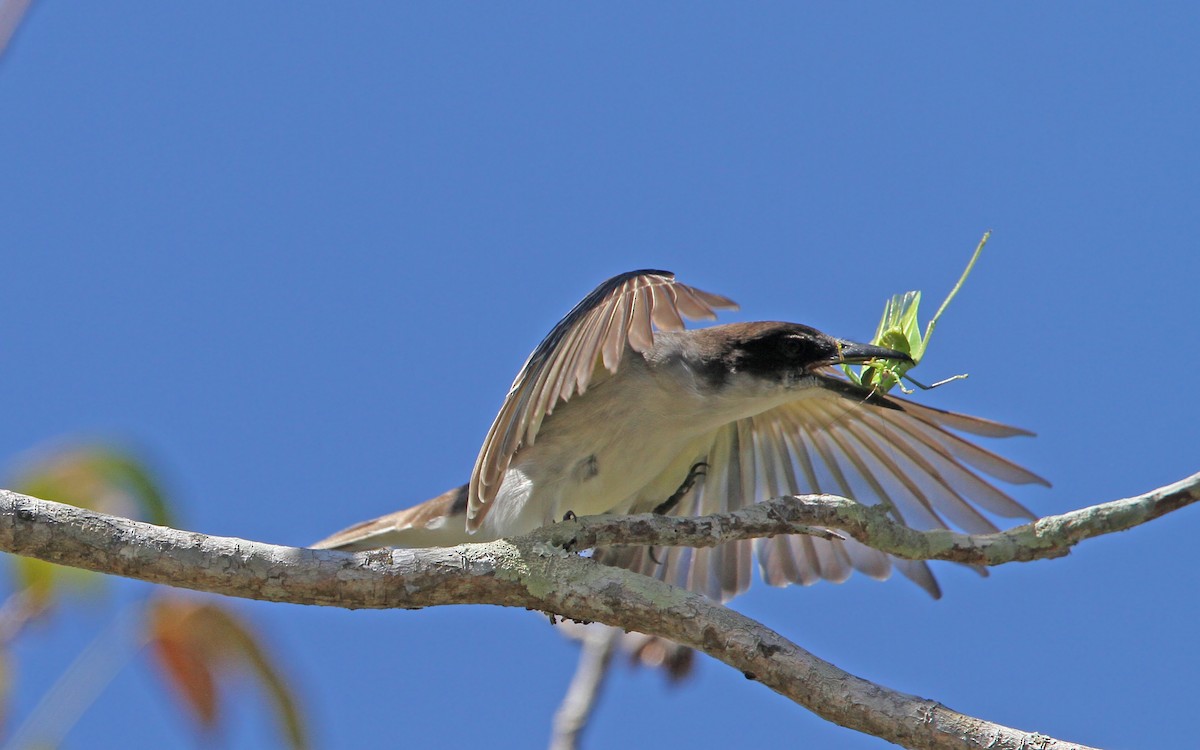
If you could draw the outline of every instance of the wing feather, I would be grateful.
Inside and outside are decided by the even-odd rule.
[[[651,287],[653,304],[651,310],[653,323],[659,330],[670,331],[682,330],[685,326],[677,307],[677,296],[673,287],[658,285]]]
[[[878,468],[869,471],[898,482],[912,500],[932,510],[935,503],[934,498],[940,493],[942,512],[956,525],[971,533],[990,533],[999,529],[972,506],[970,502],[942,477],[940,473],[927,464],[922,465],[912,461],[903,444],[886,445],[880,443],[867,425],[852,421],[847,423],[843,429],[866,452],[862,457]],[[931,484],[928,492],[922,488],[922,478]],[[982,487],[991,488],[985,482],[979,482]],[[896,455],[891,454],[888,448],[894,448]]]
[[[633,299],[632,295],[625,295],[613,303],[611,312],[602,338],[603,344],[602,361],[606,369],[610,372],[615,372],[618,366],[626,343],[625,333],[628,327],[632,308]]]
[[[684,319],[715,319],[717,309],[734,309],[737,305],[725,297],[682,285],[669,272],[646,270],[621,274],[601,284],[571,310],[536,348],[518,374],[483,443],[468,486],[467,528],[478,528],[507,471],[514,455],[522,446],[533,444],[543,421],[558,404],[586,391],[600,366],[614,374],[627,348],[643,353],[653,345],[655,326],[660,330],[681,330]]]
[[[928,444],[932,442],[973,467],[992,476],[1012,484],[1036,484],[1049,485],[1046,480],[1009,460],[949,432],[940,424],[919,418],[905,422],[906,431],[915,436],[919,434],[923,443]]]
[[[955,459],[952,454],[926,435],[913,435],[904,430],[904,425],[886,421],[881,415],[867,414],[862,424],[863,429],[869,430],[876,434],[879,442],[904,455],[913,466],[908,471],[919,476],[925,476],[936,482],[961,503],[970,504],[968,497],[988,511],[1004,517],[1015,518],[1034,518],[1033,514],[1006,494]]]
[[[1004,516],[1029,517],[1029,512],[984,478],[984,474],[1011,483],[1045,483],[1039,476],[962,438],[955,431],[988,436],[1025,435],[1024,430],[918,405],[891,397],[855,391],[841,383],[715,430],[703,459],[710,463],[706,478],[675,509],[679,514],[705,514],[735,509],[767,498],[790,494],[835,492],[869,504],[885,502],[896,519],[919,529],[957,527],[973,533],[993,531],[996,526],[982,511]],[[741,592],[749,583],[743,566],[755,554],[763,581],[772,585],[844,580],[855,570],[881,580],[894,568],[936,597],[941,591],[927,563],[894,559],[853,539],[831,540],[796,534],[682,553],[684,548],[659,548],[655,555],[662,565],[644,570],[722,600]]]
[[[970,448],[975,447],[950,430],[974,429],[996,437],[1027,434],[1024,430],[917,405],[894,398],[854,392],[839,385],[715,430],[698,459],[709,462],[708,476],[683,498],[675,512],[685,516],[732,510],[768,498],[789,494],[836,492],[869,504],[887,502],[895,518],[918,528],[958,527],[971,532],[991,531],[996,527],[980,510],[1004,516],[1029,516],[1027,511],[981,475],[996,472],[999,480],[1045,481],[1006,460],[984,461]],[[884,580],[894,569],[938,598],[941,590],[927,563],[893,558],[851,539],[835,540],[796,535],[729,544],[710,549],[659,548],[631,562],[634,569],[722,600],[742,592],[750,583],[746,565],[756,556],[762,579],[770,585],[811,584],[819,580],[843,581],[854,571]]]
[[[781,494],[815,493],[819,494],[827,490],[818,479],[808,448],[803,439],[806,431],[793,424],[791,429],[785,429],[785,419],[772,418],[782,414],[773,414],[755,419],[756,428],[769,430],[779,437],[774,442],[788,472],[789,484]],[[828,544],[840,544],[844,546],[854,568],[873,578],[883,580],[889,575],[891,568],[889,556],[849,538],[840,542],[801,536],[791,538],[798,557],[802,578],[795,582],[805,584],[815,582],[819,576],[817,545]],[[792,469],[793,465],[801,469],[803,480]]]
[[[676,285],[673,289],[676,296],[675,304],[678,311],[682,316],[694,320],[715,320],[716,316],[712,309],[725,307],[732,302],[722,297],[719,301],[712,301],[706,302],[700,295],[705,294],[684,285]],[[711,298],[715,295],[706,295]]]
[[[1011,483],[1046,483],[1041,477],[962,438],[951,429],[989,436],[1029,435],[1026,430],[867,393],[855,395],[840,385],[785,404],[752,418],[755,434],[764,437],[755,444],[760,452],[770,449],[781,454],[777,459],[794,471],[774,471],[776,479],[759,487],[757,501],[778,494],[779,478],[788,477],[791,493],[834,491],[866,503],[887,502],[896,518],[917,528],[949,528],[948,522],[971,533],[989,532],[997,528],[980,510],[1010,517],[1032,517],[1030,512],[982,477],[981,472]],[[837,544],[799,536],[791,547],[795,566],[781,561],[784,549],[778,544],[759,543],[758,550],[769,558],[759,564],[778,581],[784,570],[796,573],[800,583],[816,575],[833,581],[847,574],[846,563],[873,576],[885,576],[891,565],[937,596],[937,584],[925,564],[890,559],[849,539]],[[770,461],[760,455],[760,466],[770,466]]]
[[[643,294],[644,288],[639,288],[632,296],[632,305],[629,326],[626,333],[629,346],[634,350],[640,352],[647,351],[653,344],[652,318],[653,294]]]
[[[559,396],[564,400],[568,399],[573,395],[580,395],[585,391],[598,365],[595,354],[602,347],[602,337],[611,317],[604,315],[602,311],[597,311],[595,315],[589,316],[585,331],[580,336],[580,346],[573,356],[572,369],[574,373],[574,381],[571,388]]]

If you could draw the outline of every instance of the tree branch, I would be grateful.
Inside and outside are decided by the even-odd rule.
[[[604,521],[584,521],[568,539],[556,533],[571,530],[566,522],[516,539],[442,549],[380,549],[354,554],[293,548],[175,530],[98,513],[0,490],[0,549],[52,562],[159,583],[253,599],[354,608],[415,608],[447,604],[482,603],[538,609],[579,621],[594,621],[663,637],[705,652],[831,721],[912,748],[1039,748],[1055,750],[1084,747],[982,721],[927,700],[874,685],[821,660],[762,625],[701,596],[625,570],[607,567],[564,551],[560,546],[573,540],[581,546],[607,542],[605,536],[578,542],[584,528],[609,528]],[[705,543],[796,531],[795,523],[836,527],[888,551],[919,558],[919,545],[926,544],[933,558],[989,563],[1060,555],[1081,539],[1131,527],[1199,499],[1200,474],[1152,493],[1046,519],[1000,534],[971,536],[939,532],[913,532],[879,520],[881,513],[867,508],[857,520],[850,501],[820,497],[802,503],[764,504],[780,517],[757,521],[745,511],[702,519],[624,518],[622,543]]]
[[[582,517],[539,529],[533,534],[567,550],[618,545],[647,545],[709,547],[732,541],[790,534],[831,535],[826,529],[837,529],[869,546],[902,558],[918,560],[942,560],[990,566],[1066,556],[1078,542],[1097,536],[1127,530],[1200,500],[1200,472],[1175,483],[1135,497],[1112,501],[1057,515],[991,534],[967,534],[941,529],[920,532],[891,519],[884,505],[869,506],[835,495],[808,495],[780,497],[731,512],[695,517],[679,517],[650,514]]]
[[[551,738],[549,745],[550,750],[575,750],[579,745],[579,738],[591,715],[610,667],[613,652],[622,633],[616,629],[592,625],[584,629],[580,642],[580,655],[577,667],[566,694],[554,716]]]

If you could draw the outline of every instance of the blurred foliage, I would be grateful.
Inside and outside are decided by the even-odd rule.
[[[130,452],[108,445],[99,444],[74,446],[51,451],[41,451],[18,472],[13,481],[13,489],[33,496],[112,514],[141,519],[160,525],[172,525],[174,518],[163,491],[144,463]]]
[[[42,452],[19,469],[9,486],[19,493],[111,514],[144,520],[161,525],[172,525],[173,514],[162,490],[145,465],[130,453],[107,445],[82,445]],[[14,587],[31,595],[43,608],[52,604],[56,590],[65,585],[77,590],[94,589],[103,585],[104,577],[98,574],[19,556],[14,563]]]
[[[293,692],[263,648],[263,638],[226,606],[156,588],[143,608],[140,625],[158,671],[194,718],[201,734],[206,737],[221,726],[220,698],[236,689],[244,676],[253,679],[273,706],[281,734],[290,748],[308,748],[307,734]],[[99,442],[39,451],[16,471],[8,486],[22,494],[172,527],[176,515],[166,493],[146,464],[131,452]],[[0,722],[4,717],[15,682],[8,646],[31,622],[45,616],[61,600],[82,594],[91,595],[103,588],[106,576],[32,559],[5,555],[11,560],[11,592],[0,607]],[[17,733],[39,743],[42,727],[21,727]],[[70,669],[60,679],[60,683],[77,679]],[[54,726],[54,735],[63,736],[70,727]]]
[[[660,670],[669,683],[678,684],[692,676],[695,666],[695,651],[669,640],[632,631],[625,631],[598,623],[580,623],[568,620],[556,623],[556,630],[566,638],[580,643],[585,648],[594,630],[610,630],[616,639],[615,645],[620,652],[627,656],[630,666]]]
[[[264,649],[258,634],[226,608],[190,598],[162,595],[148,606],[146,622],[152,652],[165,677],[204,732],[211,732],[219,723],[222,693],[229,690],[238,677],[248,676],[255,680],[273,705],[281,731],[292,748],[308,748],[306,732],[292,693]]]
[[[630,663],[636,666],[661,669],[670,683],[678,684],[692,676],[695,665],[696,652],[692,649],[660,637],[645,635],[631,631],[621,634],[625,637],[621,645],[623,649],[630,652]]]

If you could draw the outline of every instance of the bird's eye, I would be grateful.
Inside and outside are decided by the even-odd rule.
[[[785,360],[792,361],[797,361],[804,352],[804,342],[793,336],[788,336],[779,341],[779,353]]]
[[[803,352],[805,348],[805,343],[798,338],[789,336],[782,339],[780,346],[781,353],[786,357],[790,359],[798,358]]]

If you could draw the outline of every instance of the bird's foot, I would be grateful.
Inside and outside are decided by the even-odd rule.
[[[661,515],[670,512],[687,493],[691,491],[696,482],[700,477],[705,476],[708,466],[707,462],[698,462],[690,468],[684,480],[676,491],[666,500],[655,508],[653,512]]]
[[[573,536],[572,539],[563,544],[562,547],[568,553],[575,551],[577,541]],[[574,511],[568,509],[564,514],[562,520],[563,522],[574,521],[578,518]]]

